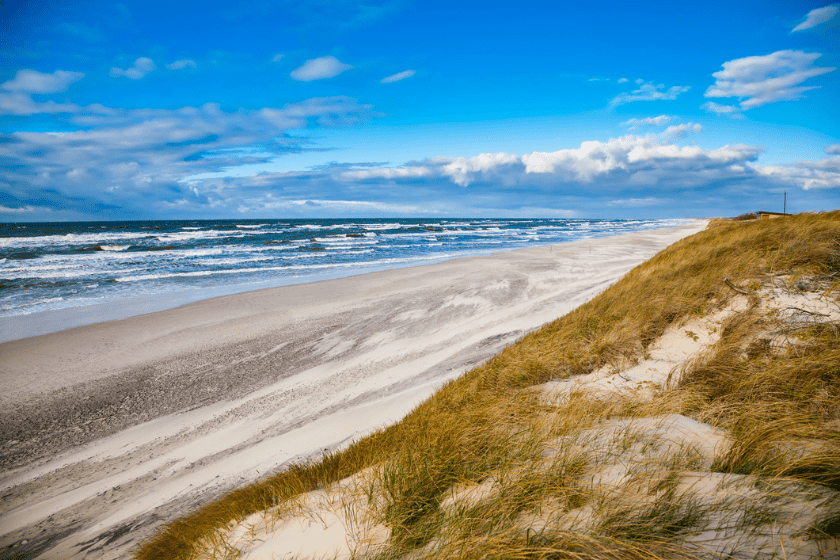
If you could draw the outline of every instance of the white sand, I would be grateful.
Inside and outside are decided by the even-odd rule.
[[[445,382],[456,377],[530,331],[566,313],[601,292],[629,270],[672,243],[705,227],[704,220],[685,226],[590,241],[547,246],[408,269],[394,270],[323,282],[246,293],[198,302],[171,310],[0,344],[1,392],[0,551],[41,558],[121,558],[156,527],[233,488],[255,480],[291,461],[312,457],[401,418]]]

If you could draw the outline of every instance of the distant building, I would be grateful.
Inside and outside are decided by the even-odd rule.
[[[791,215],[786,213],[771,212],[763,211],[756,212],[759,219],[773,219]]]

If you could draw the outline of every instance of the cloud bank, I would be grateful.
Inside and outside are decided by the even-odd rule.
[[[190,181],[191,177],[202,174],[227,173],[234,169],[254,163],[264,163],[281,154],[311,149],[306,138],[291,137],[288,132],[313,126],[328,127],[358,123],[375,117],[371,107],[346,97],[327,97],[250,111],[225,112],[216,104],[170,110],[139,109],[135,110],[105,109],[94,111],[76,106],[72,122],[78,127],[74,131],[62,133],[23,131],[0,135],[0,204],[10,208],[31,206],[83,212],[123,209],[127,213],[160,213],[177,207],[194,211],[221,208],[229,210],[243,194],[223,189],[204,188],[202,181]]]

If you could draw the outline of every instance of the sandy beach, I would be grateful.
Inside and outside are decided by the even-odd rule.
[[[530,331],[566,313],[603,291],[625,273],[672,243],[706,227],[700,219],[686,226],[528,249],[210,299],[168,310],[0,344],[0,406],[0,558],[122,558],[159,526],[232,489],[255,480],[291,462],[311,458],[400,419],[442,385],[485,360]]]

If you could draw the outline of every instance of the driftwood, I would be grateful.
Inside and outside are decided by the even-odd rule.
[[[740,288],[739,288],[732,283],[728,278],[724,278],[724,283],[729,287],[735,291],[744,295],[749,295],[749,292]]]

